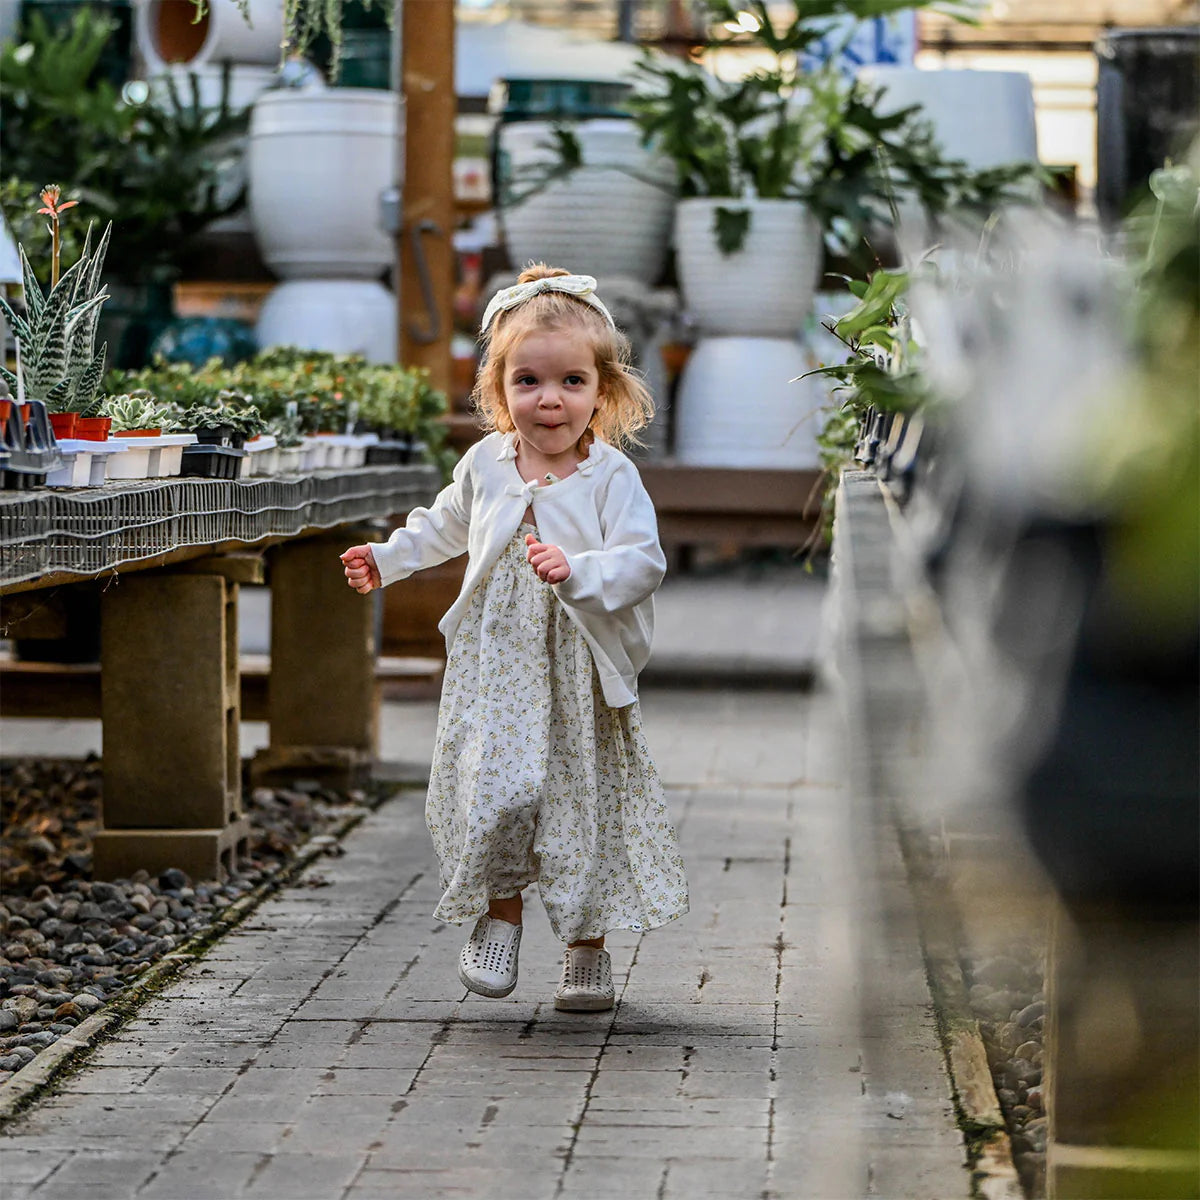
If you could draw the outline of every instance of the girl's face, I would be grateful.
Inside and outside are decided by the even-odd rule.
[[[594,350],[585,335],[577,330],[549,330],[529,334],[512,347],[504,367],[504,400],[523,447],[539,460],[533,466],[551,471],[564,467],[572,470],[578,460],[577,446],[599,404],[599,377]]]

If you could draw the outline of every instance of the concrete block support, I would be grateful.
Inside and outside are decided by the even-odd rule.
[[[101,704],[104,733],[104,828],[94,842],[94,870],[97,878],[119,877],[139,868],[155,871],[177,865],[195,878],[219,877],[243,849],[249,832],[241,808],[237,618],[238,585],[218,575],[150,574],[124,578],[105,592],[102,605]]]
[[[364,598],[348,588],[337,556],[364,535],[362,530],[343,529],[335,533],[290,541],[271,550],[271,672],[268,701],[271,745],[255,759],[253,771],[256,780],[303,774],[334,784],[352,782],[368,769],[377,747],[378,699],[375,683],[375,598]]]

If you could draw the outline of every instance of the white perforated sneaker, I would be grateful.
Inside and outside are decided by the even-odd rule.
[[[516,985],[518,969],[518,956],[522,927],[485,915],[478,920],[470,937],[460,953],[459,970],[460,981],[471,991],[490,998],[501,998],[510,994]]]
[[[555,1009],[562,1011],[603,1011],[613,1007],[615,997],[610,956],[606,950],[588,946],[575,946],[565,950],[562,979],[554,997]]]

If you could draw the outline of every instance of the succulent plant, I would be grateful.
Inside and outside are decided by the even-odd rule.
[[[0,298],[0,307],[20,346],[20,383],[16,374],[0,364],[0,374],[15,395],[22,391],[27,399],[44,400],[49,411],[75,411],[89,414],[95,407],[100,393],[108,344],[95,351],[95,341],[99,310],[109,294],[99,281],[111,231],[110,223],[93,251],[89,226],[80,258],[44,295],[22,246],[20,253],[24,281],[25,315],[18,315],[4,298]]]
[[[171,409],[149,393],[139,394],[134,393],[107,397],[100,406],[100,414],[112,418],[112,433],[143,429],[159,428],[170,419]]]

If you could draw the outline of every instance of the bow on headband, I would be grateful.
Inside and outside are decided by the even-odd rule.
[[[484,313],[481,330],[486,332],[495,316],[500,312],[516,308],[536,295],[549,291],[561,292],[572,296],[586,303],[601,313],[611,328],[616,329],[615,323],[607,308],[595,295],[596,279],[585,275],[568,275],[537,279],[500,290],[490,300]]]

